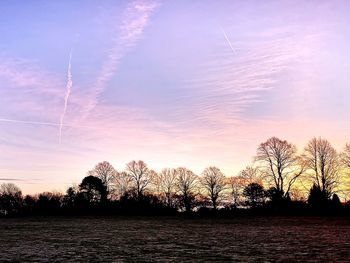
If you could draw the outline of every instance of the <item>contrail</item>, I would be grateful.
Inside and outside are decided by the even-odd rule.
[[[20,120],[10,119],[0,118],[0,122],[16,123],[21,124],[28,124],[39,125],[54,126],[58,126],[61,124],[57,123],[42,122],[30,121]]]
[[[224,35],[225,38],[234,54],[236,54],[237,53],[233,46],[232,45],[224,29],[221,27],[221,30]]]
[[[64,119],[67,109],[67,108],[69,97],[71,93],[73,83],[72,81],[71,64],[72,54],[72,50],[71,50],[69,58],[67,77],[66,92],[65,98],[64,107],[62,114],[60,118],[59,133],[59,144],[61,144],[62,136],[62,132]]]
[[[5,122],[10,123],[21,124],[36,125],[51,126],[68,127],[85,128],[94,128],[91,126],[71,125],[58,123],[44,122],[31,121],[19,120],[14,119],[0,118],[0,122]]]

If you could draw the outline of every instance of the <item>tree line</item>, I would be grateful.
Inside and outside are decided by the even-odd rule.
[[[68,188],[65,194],[52,192],[45,192],[33,196],[29,195],[23,196],[21,190],[15,185],[11,183],[0,184],[0,215],[34,215],[61,214],[94,214],[98,213],[111,214],[134,213],[163,214],[173,214],[181,212],[191,213],[195,212],[204,213],[232,213],[254,211],[274,212],[279,211],[298,211],[302,213],[318,212],[341,213],[349,213],[350,207],[347,197],[350,193],[349,183],[350,175],[350,144],[346,145],[342,152],[337,152],[330,142],[322,138],[312,138],[300,153],[294,144],[276,137],[272,137],[259,145],[252,163],[235,176],[227,177],[219,168],[212,166],[207,168],[199,175],[184,167],[175,168],[166,168],[157,173],[142,161],[132,161],[127,164],[124,171],[117,171],[109,162],[105,161],[98,163],[79,184]]]

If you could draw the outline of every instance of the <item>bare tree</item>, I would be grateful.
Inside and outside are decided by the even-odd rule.
[[[282,197],[287,197],[293,185],[296,181],[301,175],[304,171],[304,166],[303,166],[300,158],[297,154],[297,150],[294,145],[289,143],[285,140],[282,140],[276,137],[272,137],[265,142],[260,144],[257,150],[256,160],[260,164],[260,168],[268,182],[272,184],[278,194]]]
[[[242,192],[244,188],[244,186],[240,177],[236,176],[231,176],[233,177],[228,177],[226,180],[227,189],[230,191],[230,194],[232,201],[233,206],[236,207],[240,205]]]
[[[350,169],[350,143],[349,143],[345,146],[344,150],[341,155],[341,160],[343,165],[348,169]]]
[[[112,165],[108,162],[104,161],[99,163],[94,167],[94,169],[88,172],[88,175],[94,176],[100,179],[101,179],[102,183],[106,186],[108,194],[109,195],[113,194],[113,193],[115,189],[115,179],[116,171]]]
[[[341,162],[343,166],[345,169],[346,175],[343,181],[344,181],[345,186],[346,185],[343,190],[343,194],[346,200],[348,198],[350,194],[350,154],[350,143],[347,143],[341,155]]]
[[[148,175],[150,179],[150,183],[148,188],[150,192],[154,195],[158,197],[161,197],[162,192],[161,189],[161,179],[160,174],[155,171],[151,169],[150,169],[148,173]]]
[[[203,171],[201,181],[204,188],[212,203],[214,210],[217,208],[217,203],[219,199],[222,195],[225,188],[225,177],[218,167],[208,167]]]
[[[120,197],[121,196],[130,190],[132,182],[132,180],[128,173],[123,171],[124,172],[117,172],[116,170],[115,177],[115,189],[116,195]]]
[[[251,165],[247,166],[246,167],[246,168],[239,172],[238,176],[234,176],[226,178],[226,182],[227,188],[230,192],[231,197],[233,206],[236,207],[242,204],[242,200],[244,188],[250,184],[253,183],[258,183],[262,185],[262,174],[259,168]]]
[[[19,187],[12,183],[2,183],[0,186],[0,195],[18,196],[21,196],[22,194],[22,193]]]
[[[177,179],[177,188],[180,195],[183,206],[184,207],[186,212],[187,212],[191,211],[193,202],[196,195],[197,185],[198,187],[198,181],[197,177],[192,171],[182,167],[176,169]]]
[[[309,141],[304,150],[303,158],[308,169],[312,171],[313,183],[329,198],[333,194],[336,187],[339,181],[339,157],[336,151],[333,147],[327,140],[320,138],[314,138]]]
[[[22,197],[22,193],[19,187],[12,183],[4,183],[0,185],[0,216],[2,213],[6,215],[9,214],[14,214],[20,211],[23,199]]]
[[[135,188],[137,198],[140,198],[144,193],[151,180],[150,176],[150,171],[148,167],[147,168],[147,164],[140,160],[136,162],[136,161],[132,160],[134,161],[129,162],[126,167],[126,171],[130,177],[131,180],[134,188]]]
[[[177,190],[176,185],[177,187],[177,176],[176,169],[166,168],[165,168],[158,174],[159,176],[159,188],[162,196],[163,195],[164,196],[166,205],[169,207],[174,207],[174,197],[176,193]]]
[[[258,167],[255,167],[251,165],[247,166],[246,167],[246,168],[241,171],[240,172],[238,176],[241,178],[245,185],[246,186],[252,183],[257,183],[262,184],[262,176],[261,172]]]

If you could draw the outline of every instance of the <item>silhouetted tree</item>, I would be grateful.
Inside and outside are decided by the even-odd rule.
[[[66,194],[63,199],[63,205],[65,208],[72,209],[75,207],[77,199],[78,191],[79,190],[74,187],[69,187],[66,192]]]
[[[85,197],[88,201],[90,203],[94,203],[105,202],[107,199],[107,190],[101,179],[94,176],[86,176],[82,181],[82,182],[79,186],[80,191]]]
[[[155,171],[151,169],[150,168],[148,174],[149,180],[149,184],[147,188],[148,194],[152,194],[154,196],[160,197],[161,195],[161,188],[160,190],[161,184],[161,179],[159,174]]]
[[[265,198],[265,192],[263,186],[257,183],[251,183],[244,188],[243,194],[247,199],[247,203],[251,208],[255,208],[260,206],[264,204]]]
[[[266,194],[269,199],[274,207],[281,208],[286,202],[284,201],[290,201],[289,193],[288,195],[284,195],[282,191],[281,193],[281,190],[276,188],[277,187],[270,187],[266,192]]]
[[[26,195],[23,200],[23,210],[24,214],[30,215],[28,214],[33,214],[37,200],[37,198],[35,197],[30,195]]]
[[[232,177],[226,178],[226,183],[227,187],[230,192],[232,200],[232,203],[234,207],[238,207],[242,202],[241,198],[243,197],[243,191],[245,187],[251,183],[257,183],[262,184],[262,177],[261,172],[258,167],[248,166],[246,168],[239,172],[238,176],[234,176]]]
[[[250,166],[246,166],[246,168],[241,171],[240,172],[238,176],[242,179],[242,183],[243,183],[246,185],[253,183],[256,183],[261,184],[262,182],[262,176],[261,172],[258,167]]]
[[[129,191],[132,185],[133,180],[132,179],[127,172],[123,171],[124,172],[116,172],[115,178],[116,188],[116,193],[118,196],[119,197],[123,196],[125,193]]]
[[[347,143],[342,153],[341,154],[341,162],[343,166],[345,175],[344,178],[343,183],[345,184],[341,187],[348,193],[346,194],[350,194],[350,143]]]
[[[119,202],[121,209],[121,211],[125,213],[138,214],[156,214],[164,212],[170,212],[170,209],[166,210],[164,204],[158,198],[158,197],[151,194],[146,193],[140,196],[137,196],[135,191],[128,191],[123,194],[120,198]],[[174,212],[173,209],[172,212]]]
[[[108,162],[104,161],[99,163],[94,167],[94,169],[88,172],[88,175],[94,176],[100,179],[105,186],[107,190],[107,195],[113,195],[115,188],[115,183],[116,171],[112,165]]]
[[[177,179],[177,174],[175,169],[165,168],[159,174],[159,180],[161,195],[163,195],[164,196],[166,205],[171,208],[175,206],[176,187]]]
[[[346,168],[350,169],[350,143],[347,143],[344,149],[344,150],[341,155],[341,160],[343,164]]]
[[[337,185],[339,181],[339,160],[337,152],[327,140],[320,138],[313,138],[309,142],[305,148],[303,156],[308,169],[312,172],[312,176],[314,184],[322,191],[325,196],[329,199],[334,192],[334,190]]]
[[[323,211],[338,213],[350,213],[350,202],[343,204],[335,192],[345,193],[343,184],[341,189],[336,189],[339,183],[340,172],[350,169],[350,145],[348,143],[340,156],[327,140],[313,138],[307,145],[302,156],[297,155],[296,147],[286,141],[273,137],[258,146],[255,166],[248,166],[237,176],[226,178],[217,167],[209,167],[204,170],[201,177],[196,176],[191,170],[182,167],[175,169],[167,168],[158,173],[148,168],[143,161],[132,161],[126,165],[126,171],[119,173],[107,162],[99,163],[82,181],[78,187],[69,187],[65,195],[58,193],[45,192],[38,195],[22,197],[20,189],[13,184],[0,184],[0,214],[35,214],[42,215],[75,213],[84,214],[127,212],[146,214],[181,211],[189,212],[194,210],[204,214],[211,210],[208,206],[212,205],[215,211],[219,202],[229,209],[222,209],[219,213],[229,212],[231,207],[226,205],[230,201],[222,198],[231,194],[234,207],[241,213],[244,209],[238,210],[243,201],[253,209],[266,203],[266,211],[306,211],[307,207],[316,212]],[[306,204],[306,193],[301,193],[300,189],[308,190],[300,179],[300,184],[294,184],[306,170],[311,174],[313,185],[310,190]],[[269,184],[269,189],[264,191],[262,178]],[[112,191],[118,195],[109,195]]]
[[[204,188],[206,192],[206,194],[210,199],[212,203],[214,210],[217,208],[217,203],[219,199],[222,195],[225,188],[225,178],[223,174],[218,167],[208,167],[203,171],[201,181]]]
[[[23,199],[22,198],[22,194],[21,190],[17,186],[12,183],[4,183],[0,185],[0,214],[11,215],[18,213],[21,211],[22,203]]]
[[[310,190],[308,198],[308,202],[309,206],[315,209],[323,209],[327,208],[328,204],[328,200],[329,194],[325,192],[316,184],[314,184]]]
[[[140,160],[138,162],[134,161],[132,161],[127,164],[126,171],[130,177],[133,185],[135,189],[137,198],[139,198],[143,195],[145,190],[149,184],[150,182],[149,170],[147,166],[147,164]]]
[[[276,189],[278,193],[280,193],[283,198],[289,196],[289,192],[296,181],[301,175],[304,171],[304,167],[302,162],[300,158],[297,154],[297,150],[295,146],[291,144],[284,140],[274,137],[272,137],[265,142],[260,144],[257,150],[257,154],[256,159],[261,166],[261,170],[264,172],[265,176],[268,180]]]
[[[42,215],[55,215],[60,213],[61,208],[62,204],[63,196],[61,193],[55,192],[44,192],[39,194],[36,202],[34,208],[35,212]]]
[[[181,203],[186,212],[190,212],[194,203],[197,192],[198,181],[197,177],[192,171],[182,167],[176,169],[177,179],[177,183],[176,183],[180,198]]]
[[[233,177],[226,178],[226,184],[231,196],[232,202],[233,207],[236,208],[241,204],[241,198],[243,194],[244,187],[246,186],[245,180],[243,179],[239,176],[231,176]]]
[[[332,196],[331,203],[332,208],[337,209],[339,209],[341,207],[341,203],[340,199],[338,195],[334,193]]]

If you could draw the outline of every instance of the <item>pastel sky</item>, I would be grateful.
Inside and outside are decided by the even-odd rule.
[[[218,166],[229,176],[234,175],[251,162],[259,143],[272,136],[277,136],[295,143],[301,149],[312,136],[322,136],[328,139],[340,150],[350,138],[350,28],[350,1],[257,1],[204,1],[169,0],[127,1],[22,1],[12,0],[0,2],[0,182],[14,181],[26,193],[55,190],[63,191],[73,183],[78,183],[97,162],[107,160],[121,171],[130,160],[143,160],[156,170],[166,167],[186,166],[198,174],[208,165]]]

